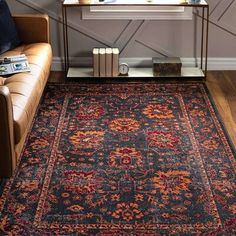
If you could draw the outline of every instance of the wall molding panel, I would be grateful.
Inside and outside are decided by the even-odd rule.
[[[210,13],[210,19],[211,23],[212,23],[231,34],[235,36],[236,36],[236,13],[235,15],[236,7],[236,1],[234,0],[208,0],[208,2],[210,5],[210,6],[214,4],[214,6]]]

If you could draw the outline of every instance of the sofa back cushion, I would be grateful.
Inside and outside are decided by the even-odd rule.
[[[2,53],[11,49],[19,45],[20,43],[20,39],[19,39],[15,25],[9,9],[7,4],[5,0],[0,0],[0,53]]]

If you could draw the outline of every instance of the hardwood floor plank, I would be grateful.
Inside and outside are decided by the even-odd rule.
[[[236,78],[236,71],[232,72],[232,71],[228,72],[228,71],[217,71],[212,72],[209,72],[206,84],[212,96],[214,101],[223,121],[229,135],[234,145],[235,147],[236,145],[236,84],[233,78]]]

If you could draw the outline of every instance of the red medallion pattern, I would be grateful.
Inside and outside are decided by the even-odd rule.
[[[138,83],[124,84],[67,84],[61,85],[48,85],[17,168],[14,177],[0,182],[0,235],[32,235],[37,236],[46,235],[117,236],[202,235],[236,235],[235,153],[207,93],[206,87],[202,83],[172,84]]]
[[[87,105],[82,105],[78,111],[77,114],[78,119],[84,120],[83,119],[87,120],[92,119],[97,119],[101,117],[101,116],[105,114],[105,112],[104,107],[98,104],[85,104]]]
[[[178,195],[179,194],[183,191],[184,192],[189,191],[189,185],[191,184],[190,173],[186,171],[181,171],[172,170],[165,172],[162,171],[158,171],[155,175],[152,180],[155,186],[160,192],[161,193],[166,195],[167,194],[174,194]]]
[[[175,132],[171,132],[155,131],[148,131],[147,134],[147,139],[150,147],[168,148],[174,148],[180,143],[180,139],[179,138],[176,134]]]
[[[109,126],[112,131],[121,132],[125,132],[123,133],[129,132],[133,132],[139,130],[140,125],[138,121],[134,119],[130,118],[117,118],[113,120],[112,120]]]
[[[65,180],[63,183],[65,190],[68,190],[78,194],[88,194],[96,191],[96,189],[98,181],[94,172],[92,171],[88,172],[80,171],[82,172],[72,171],[64,172]]]
[[[138,204],[132,203],[120,203],[122,204],[117,204],[115,212],[112,215],[113,217],[117,219],[121,219],[127,221],[127,222],[131,221],[135,219],[140,219],[144,216],[142,212],[138,209]]]
[[[72,136],[70,138],[71,143],[78,148],[91,148],[99,146],[102,142],[104,137],[104,132],[102,131],[79,131]]]
[[[142,165],[143,163],[143,161],[142,154],[134,148],[131,148],[125,147],[123,148],[118,148],[110,153],[109,158],[109,163],[111,167],[114,167],[128,169],[137,167]]]
[[[143,113],[144,114],[149,118],[152,119],[156,118],[159,119],[167,119],[174,118],[173,112],[169,107],[168,105],[164,104],[151,104],[149,105],[148,105],[144,108]]]

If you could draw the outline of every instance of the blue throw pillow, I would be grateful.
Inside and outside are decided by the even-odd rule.
[[[2,53],[11,49],[19,45],[20,44],[20,40],[18,35],[17,32],[16,27],[7,4],[5,1],[6,0],[0,0],[0,53]]]

